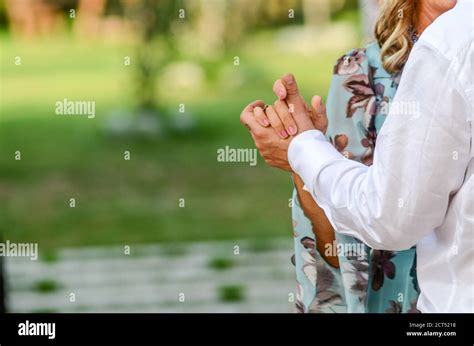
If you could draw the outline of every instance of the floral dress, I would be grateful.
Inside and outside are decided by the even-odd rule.
[[[336,233],[339,264],[339,269],[329,265],[316,249],[317,240],[313,232],[311,222],[305,215],[299,203],[296,188],[293,193],[293,204],[292,213],[294,233],[295,251],[292,261],[296,268],[297,284],[296,306],[297,312],[388,312],[392,313],[417,312],[416,303],[419,292],[416,276],[416,255],[415,248],[403,251],[374,250],[354,238]],[[367,165],[371,165],[377,134],[382,126],[399,83],[400,74],[391,75],[385,71],[381,64],[379,47],[377,43],[371,43],[363,49],[354,49],[339,59],[334,67],[334,73],[327,102],[327,112],[329,119],[328,138],[341,153],[350,159],[357,160]]]

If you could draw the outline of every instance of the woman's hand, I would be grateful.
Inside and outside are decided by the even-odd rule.
[[[264,127],[272,126],[281,138],[287,138],[295,135],[303,131],[299,129],[294,118],[295,106],[303,105],[303,109],[312,121],[312,127],[317,129],[325,133],[328,126],[328,122],[325,107],[320,96],[313,96],[311,103],[312,108],[309,107],[299,93],[296,81],[291,74],[287,74],[283,78],[276,81],[273,86],[273,91],[278,98],[278,100],[274,102],[273,106],[267,106],[264,108],[256,107],[254,111],[254,115],[260,124]],[[310,127],[309,124],[303,124]]]
[[[290,125],[296,126],[296,132],[291,130],[295,135],[308,130],[315,129],[312,117],[316,113],[320,119],[326,119],[325,111],[322,111],[320,97],[313,97],[314,106],[311,111],[299,93],[294,75],[288,74],[282,78],[282,83],[285,87],[286,95],[285,101],[287,106],[284,108],[282,103],[278,102],[279,107],[264,107],[262,101],[256,101],[248,105],[241,114],[240,119],[243,124],[249,128],[253,139],[262,156],[269,165],[289,171],[291,170],[287,156],[288,146],[293,137],[288,135],[285,129],[285,123],[289,129]],[[272,124],[272,128],[268,127]]]
[[[309,108],[304,102],[306,110],[309,114],[315,128],[326,134],[328,126],[328,120],[325,106],[320,96],[316,95],[312,97],[311,104],[313,108]],[[275,81],[273,87],[273,91],[280,101],[285,101],[288,96],[288,92],[283,79],[279,79]],[[287,75],[282,78],[288,77]]]
[[[287,149],[289,142],[287,139],[280,138],[274,130],[269,127],[265,128],[259,124],[254,116],[254,112],[256,108],[263,109],[264,105],[263,101],[258,100],[251,103],[245,107],[240,116],[241,122],[248,128],[258,150],[268,165],[288,171],[292,171],[287,158]]]

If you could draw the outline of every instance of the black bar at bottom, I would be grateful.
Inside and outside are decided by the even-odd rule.
[[[395,344],[466,345],[474,345],[472,314],[329,314],[194,314],[1,314],[0,319],[0,345],[23,344],[37,345],[42,344],[128,344],[132,345],[147,344],[246,344],[287,344],[295,345],[348,344],[375,345]],[[54,323],[54,339],[52,332]],[[40,333],[44,335],[30,335]]]

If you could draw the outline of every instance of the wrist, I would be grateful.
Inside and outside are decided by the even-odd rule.
[[[323,165],[329,161],[342,157],[327,140],[323,133],[319,130],[314,129],[305,131],[298,135],[289,143],[288,152],[288,161],[293,171],[301,177],[308,188],[312,192],[313,185],[313,181]]]

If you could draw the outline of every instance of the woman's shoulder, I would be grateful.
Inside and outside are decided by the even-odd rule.
[[[376,68],[380,70],[384,73],[387,74],[385,70],[382,65],[381,56],[381,50],[379,45],[378,42],[374,41],[368,44],[367,44],[366,48],[368,63],[370,66]]]
[[[333,73],[336,75],[349,75],[357,73],[368,73],[369,67],[373,69],[381,70],[381,72],[385,72],[381,63],[380,52],[380,48],[377,42],[375,41],[367,44],[365,47],[352,49],[338,59],[335,63]]]

